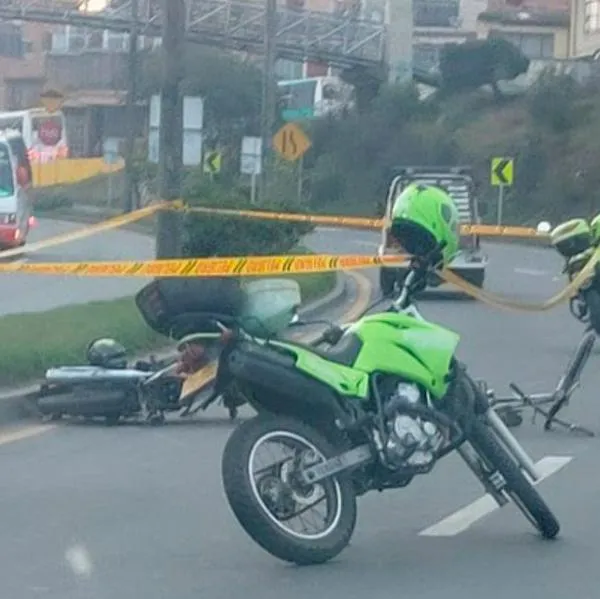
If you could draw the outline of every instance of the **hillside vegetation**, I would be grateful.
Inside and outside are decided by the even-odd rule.
[[[375,213],[380,209],[393,167],[400,165],[469,165],[473,167],[482,203],[484,220],[494,223],[497,191],[489,185],[490,160],[496,156],[509,156],[515,158],[515,185],[506,191],[505,222],[516,224],[535,223],[542,217],[554,221],[575,215],[588,215],[600,209],[599,187],[600,181],[600,99],[595,85],[580,86],[569,76],[547,73],[525,96],[498,99],[482,91],[453,95],[444,99],[419,102],[414,89],[385,88],[367,110],[340,120],[329,120],[311,124],[314,146],[310,159],[310,209],[321,207],[358,214]]]
[[[302,197],[298,197],[298,166],[276,160],[270,164],[272,186],[265,208],[367,215],[380,214],[394,167],[402,165],[471,165],[475,171],[484,222],[495,222],[497,190],[489,186],[490,159],[498,155],[515,158],[515,184],[505,193],[504,223],[532,224],[543,218],[554,221],[576,215],[587,215],[599,211],[600,157],[600,100],[598,83],[580,86],[571,77],[548,72],[524,95],[509,98],[490,91],[495,82],[470,92],[457,80],[421,102],[416,87],[384,86],[365,94],[355,109],[334,117],[301,123],[313,143],[304,160]],[[260,117],[260,73],[254,64],[216,51],[189,47],[185,57],[187,74],[182,91],[205,96],[206,149],[219,148],[223,156],[222,172],[212,181],[198,169],[187,172],[183,197],[195,204],[249,207],[249,178],[239,175],[241,137],[258,134]],[[194,251],[217,254],[230,248],[229,233],[234,234],[236,248],[245,227],[253,241],[268,237],[273,243],[259,243],[261,251],[286,251],[307,229],[294,226],[283,237],[275,236],[273,224],[240,222],[231,232],[232,223],[205,220],[194,224],[211,243]],[[73,202],[108,204],[106,181],[99,179],[78,187],[41,191],[40,208],[64,207]],[[160,78],[155,55],[145,63],[143,91],[146,96],[157,91]],[[486,58],[479,71],[487,74],[489,61],[507,53],[506,48],[489,45],[468,50]],[[140,153],[138,176],[155,192],[156,166],[146,164],[143,149]],[[504,63],[516,62],[511,77],[525,68],[510,52]],[[119,194],[123,182],[116,176],[112,183],[113,193]],[[481,86],[482,77],[468,83],[473,87]],[[215,226],[215,236],[207,231]],[[118,197],[111,204],[119,205]]]

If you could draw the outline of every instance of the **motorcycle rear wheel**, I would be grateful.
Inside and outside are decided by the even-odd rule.
[[[259,444],[279,438],[304,447],[307,456],[309,452],[321,461],[337,456],[341,451],[310,426],[289,417],[261,414],[235,428],[226,445],[222,460],[222,478],[227,499],[237,520],[254,541],[273,556],[298,565],[312,565],[326,562],[338,555],[349,543],[355,527],[357,511],[355,492],[351,481],[342,475],[338,475],[311,487],[302,487],[293,479],[294,470],[286,469],[286,464],[293,464],[294,458],[288,458],[269,467],[260,469],[261,480],[254,480],[253,465]],[[309,510],[298,511],[300,515],[280,514],[294,506],[310,505],[319,490],[323,490],[327,506],[333,505],[333,517],[325,531],[311,535],[294,532],[287,523]]]
[[[532,483],[528,480],[517,464],[486,424],[479,419],[472,423],[468,437],[471,444],[502,476],[506,483],[505,491],[517,506],[537,529],[544,539],[554,539],[560,531],[560,526],[556,518]]]

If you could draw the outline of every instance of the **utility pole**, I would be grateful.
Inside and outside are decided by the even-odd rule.
[[[160,199],[164,201],[172,201],[180,199],[183,162],[183,101],[180,89],[180,85],[183,78],[183,57],[185,49],[185,24],[186,18],[185,0],[162,0],[163,25],[162,48],[162,80],[160,116],[158,189]],[[158,259],[176,258],[181,256],[182,246],[181,214],[174,210],[161,210],[158,215],[156,254]]]
[[[137,197],[136,190],[137,182],[134,169],[135,140],[137,132],[137,112],[136,108],[138,68],[138,48],[139,32],[138,28],[139,8],[138,0],[131,0],[132,21],[133,23],[129,38],[128,73],[127,118],[127,133],[125,153],[125,187],[124,212],[130,212],[137,207],[135,199]]]
[[[273,133],[276,104],[275,71],[275,64],[277,56],[276,44],[277,12],[277,0],[266,0],[266,9],[264,35],[264,60],[262,86],[262,100],[261,133],[263,152],[262,168],[260,185],[262,203],[268,196],[268,172],[270,167],[271,149],[271,140]]]

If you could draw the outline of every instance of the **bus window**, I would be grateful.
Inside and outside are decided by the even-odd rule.
[[[62,112],[51,114],[37,114],[31,116],[31,141],[26,140],[30,155],[30,159],[35,162],[45,162],[68,157],[68,149],[66,135],[66,125],[63,113]]]
[[[61,141],[63,137],[64,125],[62,115],[53,115],[51,116],[36,116],[32,117],[32,138],[33,145],[51,146],[57,146]]]
[[[0,130],[14,130],[18,131],[23,136],[23,117],[0,117]]]
[[[0,197],[6,197],[14,195],[14,187],[13,168],[11,161],[9,149],[6,144],[0,144]]]
[[[300,118],[312,118],[314,114],[317,86],[317,80],[306,79],[293,82],[283,82],[279,84],[279,90],[283,103],[283,117],[287,120],[294,120]]]

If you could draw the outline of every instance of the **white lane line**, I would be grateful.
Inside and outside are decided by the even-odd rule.
[[[458,535],[466,530],[476,522],[500,508],[495,500],[488,494],[485,495],[476,500],[443,519],[437,523],[421,531],[418,536],[439,537],[446,537]],[[567,456],[546,456],[535,464],[539,477],[535,484],[537,484],[557,472],[569,463],[574,458]]]
[[[12,443],[45,433],[55,428],[55,425],[34,425],[18,429],[12,431],[0,432],[0,446]]]
[[[514,269],[514,273],[530,276],[547,276],[549,273],[546,271],[534,269],[524,268],[518,267]]]

